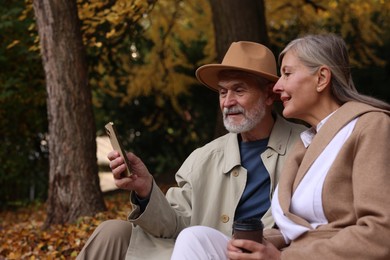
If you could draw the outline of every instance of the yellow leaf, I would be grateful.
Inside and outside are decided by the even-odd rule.
[[[19,40],[15,40],[5,48],[10,49],[12,48],[21,42]]]
[[[106,33],[106,38],[108,39],[112,37],[114,34],[115,36],[116,31],[114,27],[110,32]]]

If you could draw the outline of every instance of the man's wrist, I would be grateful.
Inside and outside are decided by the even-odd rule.
[[[143,190],[139,192],[137,191],[135,191],[135,193],[138,199],[142,200],[149,199],[152,191],[153,183],[153,177],[151,177],[149,182],[147,186],[150,186],[145,189],[141,189]]]
[[[141,196],[135,192],[134,197],[135,203],[140,206],[140,212],[142,213],[144,212],[146,208],[149,203],[150,197],[152,192],[153,182],[153,178],[152,180],[151,187],[147,195],[145,196]]]

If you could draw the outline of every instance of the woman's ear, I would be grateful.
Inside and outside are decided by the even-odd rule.
[[[321,66],[318,71],[318,75],[317,90],[319,92],[321,92],[329,86],[331,81],[331,72],[328,66]]]

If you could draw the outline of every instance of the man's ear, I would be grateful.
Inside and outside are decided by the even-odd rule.
[[[280,98],[278,93],[273,92],[273,85],[274,87],[275,83],[271,82],[269,83],[268,83],[266,88],[267,92],[266,94],[267,94],[265,101],[265,104],[269,106],[272,106],[275,100],[279,100]]]
[[[317,92],[321,92],[329,86],[331,81],[331,72],[328,66],[321,66],[318,71],[318,77],[317,88]]]

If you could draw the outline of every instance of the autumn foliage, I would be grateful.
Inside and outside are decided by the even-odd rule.
[[[89,81],[93,94],[93,100],[96,111],[97,128],[109,119],[122,123],[122,134],[130,137],[129,146],[144,152],[143,157],[155,172],[169,172],[166,168],[176,166],[192,147],[206,141],[211,135],[206,129],[212,122],[209,117],[200,117],[207,114],[214,117],[212,106],[214,100],[205,98],[209,93],[195,86],[194,70],[202,64],[216,61],[211,13],[207,0],[192,1],[174,0],[124,1],[78,0],[84,42],[87,52],[89,64]],[[17,195],[24,198],[33,190],[36,197],[46,197],[45,187],[40,187],[47,182],[47,153],[45,146],[47,129],[43,73],[38,54],[38,41],[35,23],[32,14],[32,0],[20,1],[4,1],[0,14],[1,20],[0,63],[2,68],[0,76],[0,130],[2,134],[0,154],[0,205],[4,206],[11,201],[18,201]],[[362,86],[368,92],[378,91],[378,97],[388,99],[388,68],[378,75],[377,71],[388,61],[390,17],[390,0],[329,0],[275,0],[265,1],[268,32],[272,49],[277,53],[288,41],[302,34],[329,31],[339,34],[347,41],[353,66],[371,68],[369,77],[361,73],[355,75],[363,78]],[[75,257],[97,225],[107,219],[125,219],[129,209],[127,192],[104,197],[108,210],[91,217],[84,217],[69,225],[54,225],[48,230],[41,229],[46,216],[46,204],[37,204],[11,211],[0,212],[0,259],[71,259]]]
[[[105,202],[108,209],[107,211],[99,213],[92,217],[83,217],[78,219],[76,223],[61,225],[53,225],[47,230],[42,229],[46,213],[45,204],[37,204],[11,211],[0,212],[0,259],[75,259],[78,254],[93,231],[102,221],[110,219],[120,219],[125,220],[130,209],[129,196],[128,192],[118,192],[114,194],[106,195]]]
[[[75,259],[89,237],[98,225],[105,220],[114,219],[126,220],[131,208],[129,201],[129,192],[117,190],[106,194],[104,198],[107,207],[107,211],[99,213],[92,217],[81,217],[74,223],[59,225],[52,225],[48,230],[43,230],[42,228],[46,215],[46,204],[37,204],[26,207],[0,212],[0,260],[7,259],[11,260],[28,259]],[[173,185],[168,181],[159,181],[159,186],[163,193],[166,193],[167,189]]]

